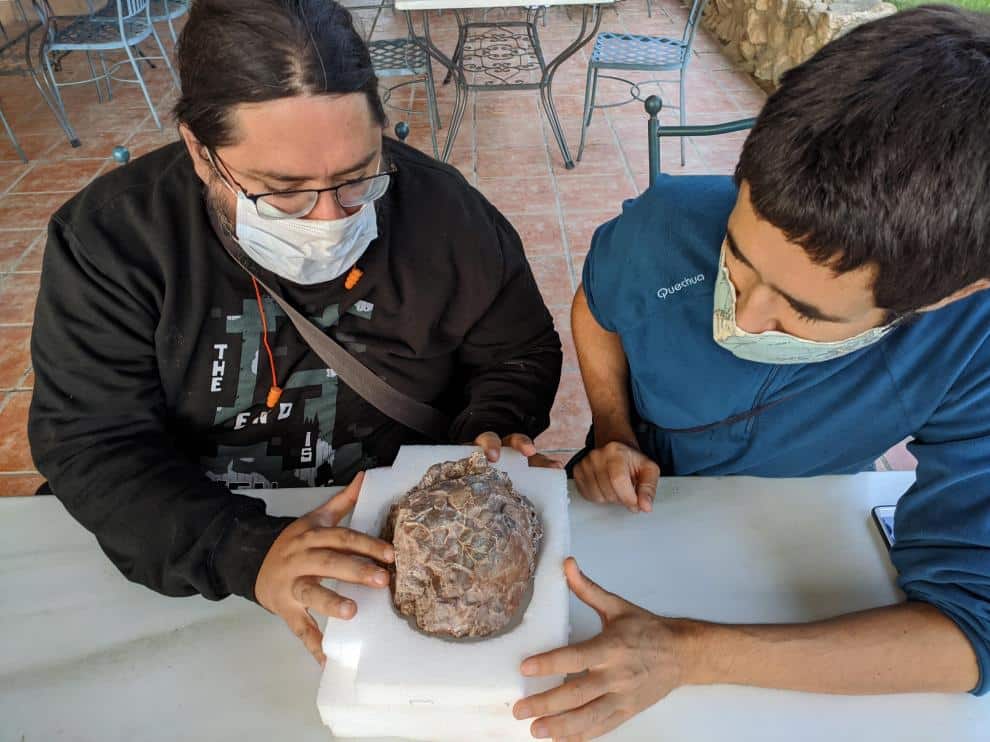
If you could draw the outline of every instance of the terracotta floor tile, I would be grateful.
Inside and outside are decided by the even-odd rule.
[[[587,252],[572,256],[572,267],[574,274],[576,284],[581,285],[584,265],[587,257]]]
[[[127,139],[125,145],[130,152],[132,160],[166,145],[179,140],[179,135],[176,129],[169,127],[163,133],[156,130],[135,132],[131,137]]]
[[[41,271],[45,245],[44,231],[40,237],[26,252],[20,262],[15,268],[17,273]],[[0,233],[1,236],[6,233]]]
[[[34,308],[38,294],[40,274],[34,273],[27,274],[13,273],[4,277],[0,283],[0,324],[17,323],[31,323],[33,319]]]
[[[39,230],[0,231],[0,274],[8,272],[20,261],[28,249],[41,233]]]
[[[563,256],[538,256],[528,258],[535,278],[545,302],[550,307],[570,306],[574,292],[571,281],[570,272]]]
[[[553,308],[552,313],[556,329],[561,339],[563,355],[563,371],[580,371],[572,332],[570,316],[570,305]]]
[[[15,128],[15,133],[21,146],[29,160],[35,160],[45,155],[63,135],[57,133],[49,132],[35,133],[27,132],[22,129]],[[4,132],[0,139],[0,162],[20,164],[19,157]],[[6,164],[0,166],[6,168]]]
[[[0,475],[0,497],[13,496],[29,496],[34,495],[40,485],[44,483],[44,476],[33,475]]]
[[[535,443],[539,449],[576,449],[582,447],[591,423],[591,415],[579,372],[569,372],[562,374],[560,387],[551,414],[551,427],[536,439]]]
[[[543,214],[516,214],[508,213],[504,214],[519,234],[526,252],[527,256],[563,255],[563,244],[558,214],[554,212]]]
[[[622,201],[637,195],[637,189],[624,174],[618,177],[605,175],[581,175],[576,169],[557,176],[557,183],[565,216],[569,219],[592,210],[599,211],[605,208],[614,208],[617,212],[621,207]]]
[[[522,177],[478,178],[479,188],[494,205],[502,211],[513,213],[541,213],[556,212],[557,203],[550,175],[538,177]]]
[[[0,197],[0,228],[9,229],[20,229],[46,226],[52,214],[69,198],[69,194],[34,194],[30,195],[10,194]]]
[[[11,162],[0,166],[0,194],[2,194],[16,185],[18,180],[24,176],[31,168],[31,163],[24,164]]]
[[[0,413],[0,472],[21,472],[36,470],[27,443],[27,428],[28,412],[32,394],[28,392],[14,392],[7,395],[4,406]]]
[[[31,327],[0,327],[0,389],[11,389],[17,387],[20,383],[31,363],[30,352],[30,345]]]
[[[479,146],[477,150],[477,170],[479,177],[536,176],[549,174],[546,150],[544,145],[532,147],[490,147]]]
[[[28,374],[27,378],[22,381],[19,387],[21,389],[33,389],[35,377],[32,369]]]
[[[487,118],[478,122],[476,133],[477,146],[481,148],[490,147],[510,146],[521,147],[542,146],[545,142],[545,138],[541,120],[534,118],[521,120],[510,117]]]
[[[625,161],[621,150],[610,139],[599,142],[586,144],[581,160],[576,165],[574,172],[578,174],[591,175],[625,175],[626,171]],[[559,157],[552,160],[554,173],[565,175],[569,173]],[[575,149],[572,156],[577,157],[577,150]]]
[[[586,254],[590,248],[593,234],[600,225],[610,220],[619,214],[621,210],[621,204],[617,203],[614,207],[607,207],[600,210],[585,212],[574,215],[568,215],[565,221],[565,232],[567,236],[570,254],[573,256]]]
[[[84,160],[80,159],[61,162],[44,162],[34,163],[27,175],[14,186],[12,193],[39,193],[62,192],[76,193],[88,184],[105,163],[103,159]]]
[[[111,158],[114,147],[125,143],[130,136],[130,132],[108,132],[97,133],[87,132],[79,134],[81,146],[74,149],[64,137],[59,138],[42,159],[57,161],[76,159]]]

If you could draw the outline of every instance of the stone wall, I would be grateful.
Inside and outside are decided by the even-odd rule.
[[[702,23],[724,44],[726,54],[759,79],[776,85],[784,72],[807,59],[828,42],[856,25],[896,12],[895,6],[881,0],[709,0]]]

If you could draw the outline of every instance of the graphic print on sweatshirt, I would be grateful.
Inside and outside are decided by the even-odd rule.
[[[200,456],[207,477],[232,489],[319,486],[333,481],[333,470],[350,465],[363,456],[361,442],[351,442],[334,449],[333,436],[337,416],[338,380],[334,370],[321,365],[305,369],[306,362],[322,364],[316,354],[309,352],[282,309],[267,295],[263,300],[271,348],[283,393],[272,410],[266,404],[271,382],[271,369],[262,338],[263,326],[256,299],[243,299],[240,313],[234,314],[215,307],[211,312],[211,331],[213,355],[209,378],[204,380],[216,405],[213,426],[216,450],[213,456]],[[326,332],[340,320],[339,305],[333,304],[308,319]],[[346,311],[357,317],[370,320],[374,305],[362,300]]]

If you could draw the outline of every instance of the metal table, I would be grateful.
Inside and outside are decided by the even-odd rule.
[[[330,737],[315,708],[320,670],[281,620],[237,597],[214,604],[199,597],[167,598],[124,580],[103,554],[92,536],[73,521],[54,497],[0,498],[0,742],[55,739],[108,742],[198,740],[326,742]],[[902,600],[887,553],[870,519],[871,506],[894,503],[914,476],[900,472],[806,479],[702,478],[664,479],[652,515],[632,515],[621,508],[594,506],[571,494],[572,544],[583,569],[606,587],[653,611],[727,622],[807,621]],[[990,701],[965,695],[926,694],[844,697],[727,686],[683,687],[606,737],[616,742],[878,742],[985,741],[990,724]],[[298,515],[323,502],[333,490],[318,489],[257,491],[275,515]],[[572,638],[578,642],[598,632],[598,618],[591,609],[571,599]]]
[[[448,70],[448,77],[456,86],[455,102],[442,155],[444,161],[448,160],[466,109],[469,91],[539,90],[541,103],[561,152],[566,169],[572,169],[574,164],[553,99],[552,88],[554,77],[560,66],[596,36],[601,20],[601,6],[614,4],[614,0],[543,0],[534,6],[533,0],[395,0],[395,9],[405,13],[410,37],[422,37],[428,52]],[[549,7],[572,6],[581,8],[580,28],[575,40],[549,62],[545,59],[540,41],[538,23]],[[453,54],[449,56],[439,49],[431,37],[429,11],[446,10],[453,12],[458,28],[458,40]],[[525,18],[520,20],[471,21],[467,19],[466,11],[517,8],[525,11]],[[513,73],[537,71],[541,74],[537,82],[513,81]],[[418,11],[423,30],[422,35],[416,32],[413,11]],[[468,73],[482,75],[482,82],[468,82]],[[484,61],[472,63],[471,58]]]

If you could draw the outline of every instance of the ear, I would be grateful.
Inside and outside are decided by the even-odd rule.
[[[968,297],[980,291],[990,289],[990,278],[982,278],[957,291],[937,303],[922,308],[916,311],[923,312],[928,312],[936,310],[946,306],[952,303]]]
[[[206,149],[184,123],[180,123],[178,128],[194,166],[197,175],[206,183],[210,182],[212,173],[210,165],[206,155]]]

